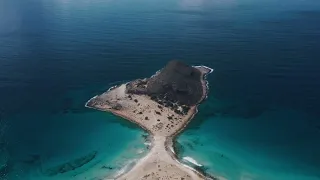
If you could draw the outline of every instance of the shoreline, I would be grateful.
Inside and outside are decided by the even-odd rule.
[[[166,152],[165,154],[169,155],[171,159],[167,159],[168,162],[173,160],[176,164],[179,170],[190,175],[190,174],[195,173],[192,176],[196,177],[196,179],[214,179],[209,174],[209,177],[205,176],[208,174],[199,171],[181,162],[178,158],[178,156],[174,150],[174,144],[179,134],[183,131],[198,112],[198,107],[208,96],[209,84],[206,79],[207,75],[213,72],[214,70],[206,66],[191,66],[197,69],[202,73],[200,79],[203,91],[203,94],[201,98],[195,105],[191,106],[183,123],[182,126],[177,129],[174,133],[167,136],[160,136],[154,133],[146,126],[142,123],[140,123],[132,117],[124,112],[123,112],[109,108],[106,109],[94,107],[87,104],[99,96],[98,94],[85,103],[85,107],[110,112],[115,115],[123,118],[131,122],[136,124],[140,127],[145,131],[148,132],[148,136],[150,139],[150,150],[145,156],[138,160],[132,168],[119,174],[113,178],[118,179],[122,179],[120,178],[127,179],[124,177],[128,176],[130,177],[129,173],[135,170],[138,171],[146,164],[149,163],[148,160],[153,158],[152,155],[160,153],[158,151],[164,153],[163,150]],[[119,87],[120,86],[114,86],[110,88],[106,92],[102,94],[106,94],[111,91]],[[155,74],[150,77],[153,77],[159,74],[162,70],[158,70]],[[164,149],[161,149],[159,146],[163,146]]]
[[[174,143],[176,142],[176,138],[177,140],[179,134],[183,132],[183,131],[198,112],[198,107],[203,101],[207,99],[209,91],[209,82],[205,79],[208,77],[206,76],[210,74],[215,70],[211,68],[203,65],[199,65],[201,66],[191,66],[197,68],[202,68],[209,69],[209,72],[205,73],[202,73],[201,82],[201,83],[203,87],[203,91],[204,89],[206,93],[204,93],[201,99],[193,108],[194,108],[194,112],[187,122],[186,122],[182,128],[173,135],[171,137],[171,141],[172,143],[170,147],[172,148],[166,147],[169,148],[168,152],[170,151],[177,162],[183,166],[187,167],[201,176],[205,179],[212,180],[210,179],[215,179],[215,177],[211,175],[202,173],[195,169],[179,161],[178,155],[177,154],[174,150]]]

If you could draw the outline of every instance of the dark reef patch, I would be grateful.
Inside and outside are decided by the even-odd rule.
[[[49,169],[45,170],[45,174],[49,176],[53,176],[58,174],[62,174],[76,169],[83,166],[91,161],[96,157],[97,153],[96,151],[93,152],[88,154],[84,156],[74,160],[72,160],[68,162],[57,166]]]

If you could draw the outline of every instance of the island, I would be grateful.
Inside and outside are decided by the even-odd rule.
[[[139,79],[117,86],[112,87],[106,92],[92,98],[86,103],[86,107],[109,112],[122,117],[132,122],[137,124],[148,132],[152,140],[151,148],[147,155],[138,161],[133,168],[129,171],[116,177],[116,179],[123,180],[171,179],[188,180],[207,179],[203,174],[188,166],[180,162],[177,158],[173,148],[173,144],[176,136],[182,131],[197,112],[197,106],[207,97],[208,89],[206,75],[212,72],[212,69],[205,66],[190,66],[178,61],[170,61],[165,67],[149,78]]]

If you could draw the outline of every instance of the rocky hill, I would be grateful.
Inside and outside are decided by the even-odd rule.
[[[203,92],[201,81],[201,72],[197,69],[191,66],[185,64],[179,61],[170,61],[158,74],[148,79],[138,80],[132,82],[128,84],[127,89],[128,93],[141,94],[146,94],[150,96],[155,99],[162,100],[173,103],[177,103],[189,106],[197,104],[201,99]]]

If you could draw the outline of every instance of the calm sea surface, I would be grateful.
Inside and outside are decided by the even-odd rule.
[[[146,153],[145,132],[124,120],[109,114],[85,108],[84,103],[93,96],[104,91],[114,85],[133,79],[150,76],[166,64],[168,60],[179,59],[189,64],[196,65],[204,64],[216,70],[208,76],[210,90],[209,97],[199,108],[199,113],[177,140],[180,158],[190,157],[197,161],[205,172],[231,180],[320,180],[320,6],[319,0],[256,0],[101,0],[0,0],[0,180],[44,180],[95,179],[114,176],[123,167],[130,168],[134,161]]]

